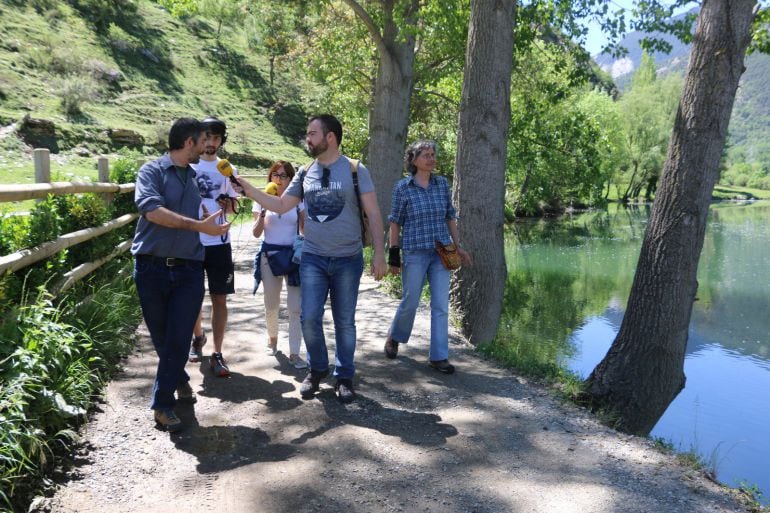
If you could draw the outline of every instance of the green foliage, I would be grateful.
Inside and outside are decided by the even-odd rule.
[[[138,162],[139,156],[137,153],[129,150],[124,150],[122,155],[117,158],[111,165],[110,174],[110,182],[121,184],[135,183],[137,174],[140,166]],[[118,216],[136,211],[133,192],[117,195],[113,198],[112,207],[114,216]]]
[[[118,267],[107,270],[113,279],[111,284],[95,291],[87,301],[73,298],[57,303],[41,289],[35,300],[4,312],[0,321],[0,460],[0,500],[11,510],[25,511],[32,495],[39,492],[60,451],[71,446],[76,439],[75,428],[85,420],[85,414],[98,390],[113,371],[117,362],[130,351],[129,335],[138,323],[138,305],[128,270]]]
[[[243,18],[245,9],[245,5],[241,2],[237,0],[199,0],[198,5],[198,12],[207,17],[214,20],[217,24],[216,39],[219,40],[222,27],[225,26],[230,30],[234,27],[241,25]]]
[[[17,216],[5,217],[0,220],[0,248],[6,254],[52,241],[65,234],[92,227],[100,226],[117,216],[115,204],[107,206],[99,194],[49,196],[46,200],[38,202],[27,217]],[[119,242],[132,236],[134,226],[130,223],[124,227],[83,242],[61,251],[47,259],[0,278],[0,307],[9,308],[24,301],[24,291],[34,290],[54,280],[59,280],[63,273],[83,263],[93,261],[108,255]],[[126,156],[124,161],[119,159],[113,169],[114,176],[129,183],[135,175],[136,161]],[[129,203],[133,205],[133,195],[125,194],[124,204],[116,206],[127,209]],[[136,211],[134,206],[128,211]]]
[[[174,16],[182,18],[194,15],[199,12],[199,2],[196,0],[157,0],[157,3],[170,12]]]
[[[368,119],[370,96],[376,74],[376,53],[365,28],[348,8],[333,4],[321,11],[318,20],[309,28],[304,54],[300,57],[302,69],[307,70],[307,76],[320,84],[319,92],[308,99],[310,112],[333,112],[343,121],[344,129],[343,143],[345,153],[354,156],[363,155],[368,143]]]
[[[620,195],[621,201],[627,201],[639,197],[644,189],[644,198],[650,200],[654,194],[662,169],[683,83],[681,78],[675,75],[669,75],[661,79],[657,78],[654,62],[648,55],[644,54],[640,66],[632,79],[631,89],[624,94],[619,101],[618,106],[621,113],[623,141],[623,152],[626,161],[619,169],[615,177],[615,183],[623,183],[627,185]]]
[[[575,60],[555,47],[542,43],[536,43],[517,56],[518,68],[512,79],[511,105],[512,115],[509,137],[508,161],[506,170],[510,201],[515,212],[533,213],[543,210],[560,209],[568,205],[600,202],[602,187],[607,179],[607,167],[601,159],[611,153],[608,131],[596,113],[581,109],[581,96],[585,94]],[[588,101],[584,108],[591,107]]]
[[[82,14],[85,19],[89,20],[94,29],[99,33],[105,33],[111,23],[117,23],[128,19],[137,13],[137,3],[133,0],[68,0],[69,3]]]

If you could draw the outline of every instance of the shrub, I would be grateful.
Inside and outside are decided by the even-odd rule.
[[[71,75],[56,81],[55,93],[60,99],[62,109],[65,114],[72,116],[80,114],[83,104],[95,99],[97,91],[93,80],[89,77],[85,77],[77,75]]]
[[[52,469],[60,454],[70,449],[77,435],[74,430],[85,418],[85,414],[97,392],[115,368],[120,358],[127,355],[131,346],[131,335],[139,321],[137,301],[125,262],[103,274],[113,276],[113,281],[95,290],[88,301],[66,299],[57,303],[42,290],[35,300],[4,313],[0,327],[0,403],[3,412],[0,421],[0,510],[5,511],[3,504],[13,511],[27,511],[31,497],[46,485],[45,477]]]
[[[110,176],[110,181],[114,183],[124,184],[129,183],[135,183],[139,167],[138,161],[139,157],[139,153],[124,150],[125,154],[117,159],[111,167]],[[130,193],[115,195],[112,205],[115,217],[136,211],[136,207],[134,201],[134,195]],[[133,230],[133,225],[129,225],[129,229]]]

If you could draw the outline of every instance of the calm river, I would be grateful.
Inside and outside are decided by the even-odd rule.
[[[698,275],[699,289],[693,311],[685,364],[686,388],[678,395],[650,435],[670,441],[679,451],[696,451],[706,464],[716,469],[718,480],[733,487],[744,481],[761,489],[766,504],[770,491],[770,279],[770,205],[760,202],[748,205],[722,204],[712,206]],[[506,303],[500,338],[515,346],[516,351],[538,362],[556,362],[585,378],[604,356],[620,327],[648,214],[647,206],[633,209],[611,206],[609,211],[583,214],[554,221],[542,220],[516,224],[507,235],[506,257],[509,269]]]

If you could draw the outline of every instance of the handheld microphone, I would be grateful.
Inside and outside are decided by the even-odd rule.
[[[228,177],[232,183],[236,185],[241,186],[238,180],[234,175],[234,170],[232,166],[227,159],[222,159],[217,162],[216,166],[219,172],[224,176]]]
[[[277,184],[271,182],[266,185],[265,189],[265,193],[269,194],[270,195],[278,196],[278,188]]]

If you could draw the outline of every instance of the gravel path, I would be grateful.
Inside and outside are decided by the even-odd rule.
[[[427,366],[429,310],[420,309],[411,344],[402,346],[398,361],[385,360],[381,348],[398,301],[381,293],[368,277],[361,283],[358,313],[357,401],[345,406],[336,400],[329,377],[314,400],[302,401],[297,390],[305,373],[289,366],[285,311],[282,315],[278,356],[268,356],[261,295],[251,296],[250,262],[256,246],[243,226],[234,251],[238,266],[237,293],[230,301],[230,320],[224,353],[234,374],[228,379],[212,377],[207,362],[187,365],[199,403],[177,409],[188,428],[173,436],[154,428],[148,403],[156,359],[143,325],[135,353],[125,362],[124,371],[109,385],[102,408],[83,429],[83,455],[65,483],[39,507],[41,511],[90,513],[311,512],[319,511],[378,512],[735,512],[746,511],[723,489],[653,448],[649,441],[617,433],[603,426],[582,410],[555,401],[548,392],[479,357],[454,334],[449,355],[459,370],[454,376],[441,375]],[[327,337],[334,346],[330,315],[327,310]]]

